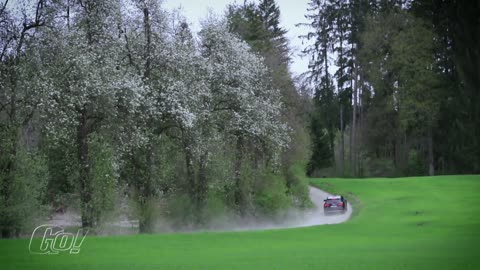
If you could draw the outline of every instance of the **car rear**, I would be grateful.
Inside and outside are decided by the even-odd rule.
[[[336,199],[326,199],[324,202],[324,212],[325,214],[336,213],[342,213],[346,212],[347,207],[346,202],[345,202],[340,199],[334,198]]]

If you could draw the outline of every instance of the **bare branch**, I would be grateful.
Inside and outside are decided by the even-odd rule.
[[[127,56],[129,60],[129,64],[134,67],[135,67],[139,75],[141,72],[139,66],[137,65],[133,59],[131,51],[129,44],[129,40],[127,34],[125,29],[125,31],[124,36],[126,44]]]
[[[0,55],[0,62],[1,62],[7,50],[9,43],[13,40],[13,36],[11,36],[7,41],[3,47]]]
[[[37,4],[36,11],[35,20],[32,22],[27,24],[25,21],[23,24],[23,28],[20,35],[20,39],[16,49],[16,51],[17,57],[20,53],[21,49],[22,48],[26,33],[31,29],[37,28],[45,25],[45,21],[42,20],[42,16],[41,11],[42,10],[44,6],[43,2],[45,1],[43,0],[39,0]]]
[[[4,103],[0,103],[0,112],[4,111],[10,103],[11,102],[8,102]]]
[[[3,4],[1,9],[0,10],[0,17],[2,15],[5,10],[9,0],[5,0],[4,4]]]

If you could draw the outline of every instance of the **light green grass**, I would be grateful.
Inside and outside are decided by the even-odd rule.
[[[444,176],[389,179],[312,179],[311,183],[332,192],[346,194],[355,204],[356,214],[348,223],[296,229],[253,232],[121,236],[117,237],[87,237],[79,255],[29,255],[28,250],[28,240],[0,240],[0,269],[155,269],[360,269],[480,269],[480,176]]]

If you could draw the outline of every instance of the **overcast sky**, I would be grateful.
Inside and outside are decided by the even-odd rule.
[[[294,51],[293,62],[290,68],[294,75],[298,75],[308,70],[307,69],[308,62],[306,58],[302,59],[299,55],[304,46],[298,36],[306,33],[307,29],[303,28],[295,27],[296,24],[307,21],[304,16],[306,12],[308,0],[276,0],[277,4],[280,8],[281,14],[281,18],[280,25],[288,31],[287,36],[290,40],[290,45]],[[209,9],[213,10],[215,13],[223,15],[227,5],[232,3],[243,4],[243,0],[211,0],[207,1],[197,0],[164,0],[163,6],[168,9],[177,8],[181,6],[184,15],[185,15],[192,25],[192,29],[195,31],[199,31],[199,21],[207,15]],[[252,0],[258,3],[260,0]]]

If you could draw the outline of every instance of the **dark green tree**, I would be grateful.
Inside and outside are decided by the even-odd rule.
[[[286,36],[287,31],[280,26],[280,10],[275,1],[276,0],[261,0],[258,6],[258,12],[266,30],[267,30],[269,34],[270,40],[278,52],[277,53],[283,57],[280,59],[284,64],[290,61],[289,53],[288,40]]]
[[[332,31],[331,2],[310,1],[309,6],[309,13],[305,17],[311,21],[308,25],[310,32],[304,37],[308,40],[312,40],[313,44],[307,47],[304,51],[310,58],[308,79],[314,90],[314,99],[313,103],[315,108],[312,117],[310,129],[314,148],[312,152],[311,160],[309,164],[309,172],[332,165],[335,135],[338,127],[338,110],[335,91],[332,76],[329,71],[330,60],[329,55],[334,42],[334,38]],[[327,139],[329,150],[322,154],[318,152],[326,149],[321,144]],[[328,161],[323,163],[321,160]],[[321,125],[316,127],[313,125]]]

